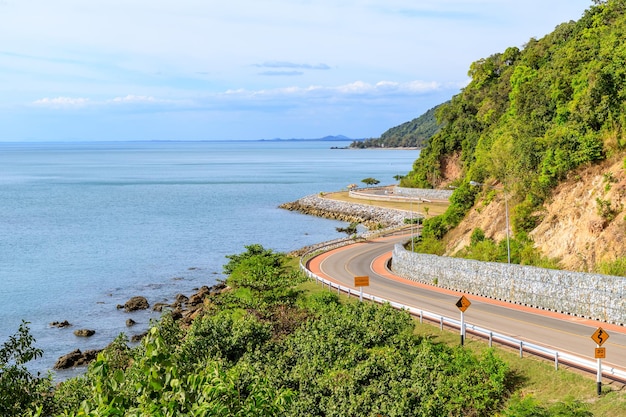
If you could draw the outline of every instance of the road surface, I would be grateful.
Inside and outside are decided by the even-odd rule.
[[[609,339],[602,345],[606,350],[606,359],[603,359],[603,365],[626,371],[626,331],[624,327],[606,323],[508,303],[472,295],[464,294],[472,303],[465,313],[465,322],[525,341],[565,353],[569,353],[595,361],[594,357],[596,345],[591,336],[600,327],[609,334]],[[446,290],[429,285],[422,284],[397,276],[386,268],[394,244],[408,241],[407,236],[399,237],[395,236],[358,243],[331,251],[311,259],[307,265],[311,271],[321,277],[358,291],[354,286],[354,277],[368,275],[370,279],[370,286],[363,290],[368,293],[392,301],[448,317],[459,319],[461,314],[455,304],[463,293]]]

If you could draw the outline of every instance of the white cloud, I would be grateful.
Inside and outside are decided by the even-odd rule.
[[[74,109],[90,107],[95,107],[129,105],[142,106],[140,105],[158,106],[175,106],[185,104],[189,104],[189,100],[173,100],[161,99],[150,96],[138,95],[130,95],[116,97],[109,99],[102,99],[98,100],[87,98],[57,97],[53,98],[44,98],[36,100],[31,103],[36,106],[57,109]]]
[[[146,96],[129,95],[122,97],[116,97],[112,99],[107,101],[107,102],[115,104],[153,104],[167,102],[164,100],[158,100],[151,96]]]
[[[87,106],[91,101],[87,98],[58,97],[54,98],[44,98],[34,101],[33,104],[37,106],[53,108],[81,108]]]
[[[292,86],[273,89],[252,90],[240,89],[226,91],[224,94],[230,96],[238,96],[243,98],[262,97],[284,98],[295,97],[315,97],[324,96],[336,98],[360,96],[369,95],[374,96],[397,95],[419,95],[435,91],[439,91],[445,88],[457,88],[457,85],[449,86],[445,86],[437,82],[414,81],[403,83],[388,81],[381,81],[373,84],[361,81],[356,81],[351,83],[335,86],[330,86],[312,85],[305,87]]]

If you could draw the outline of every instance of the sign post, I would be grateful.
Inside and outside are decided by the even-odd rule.
[[[355,276],[354,279],[354,286],[360,288],[360,292],[359,301],[362,302],[363,300],[363,287],[365,286],[369,286],[369,276]]]
[[[595,357],[597,360],[597,395],[601,395],[602,383],[602,359],[606,357],[606,349],[601,347],[604,342],[609,338],[609,334],[604,330],[600,326],[593,334],[591,337],[596,343],[595,353]]]
[[[471,302],[463,295],[457,302],[456,304],[457,308],[461,311],[461,315],[460,336],[460,341],[462,347],[464,345],[465,333],[465,328],[464,313],[471,304]]]

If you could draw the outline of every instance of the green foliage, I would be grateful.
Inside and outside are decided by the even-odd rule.
[[[596,272],[601,274],[626,277],[626,257],[616,258],[614,261],[606,261],[600,262],[596,264]]]
[[[280,304],[258,301],[259,309],[242,308],[247,302],[236,296],[223,294],[209,312],[195,319],[188,329],[182,328],[168,314],[155,324],[137,348],[129,348],[123,335],[102,352],[83,377],[64,382],[55,392],[56,416],[303,416],[360,416],[381,414],[387,416],[494,415],[502,406],[510,385],[508,367],[489,350],[480,357],[463,348],[450,348],[413,335],[414,321],[407,312],[371,303],[340,303],[336,292],[321,292],[307,297],[297,291],[297,302]],[[254,268],[248,260],[274,258],[267,251],[254,249],[233,258],[232,272],[238,272],[243,266]],[[268,289],[256,292],[252,288],[241,287],[261,299],[275,300],[284,289]],[[282,275],[289,288],[299,282],[288,270]]]
[[[579,401],[573,399],[569,399],[564,402],[558,402],[547,407],[540,404],[534,397],[530,396],[521,397],[517,395],[513,397],[509,406],[502,414],[503,417],[593,417],[593,415],[588,409],[587,405]]]
[[[292,291],[288,289],[290,280],[301,281],[305,279],[298,271],[290,272],[286,264],[286,259],[284,255],[264,248],[259,244],[246,246],[247,251],[241,254],[226,256],[230,260],[224,267],[224,271],[230,274],[227,283],[232,287],[238,289],[246,289],[251,291],[247,307],[259,308],[262,303],[273,303],[284,302],[289,299],[293,299],[295,295]],[[268,291],[273,297],[259,297],[258,292]]]
[[[225,274],[230,275],[244,260],[255,257],[268,258],[268,263],[278,266],[282,263],[282,256],[270,250],[265,249],[262,245],[258,244],[245,245],[246,251],[240,254],[227,255],[226,258],[230,260],[222,267]]]
[[[444,223],[444,219],[442,215],[423,220],[422,232],[421,235],[424,239],[430,239],[441,240],[449,229]]]
[[[621,204],[617,205],[613,204],[610,200],[604,200],[600,198],[596,198],[597,212],[602,218],[608,222],[610,222],[616,218],[620,214],[624,207]]]
[[[496,394],[504,392],[508,373],[505,365],[489,353],[483,358],[476,358],[461,349],[449,349],[412,335],[412,321],[406,313],[398,312],[387,306],[380,307],[364,303],[346,305],[330,304],[324,309],[319,319],[308,323],[271,350],[259,353],[256,364],[270,364],[262,367],[279,386],[287,386],[298,391],[291,406],[286,412],[285,416],[356,416],[380,414],[394,416],[414,415],[423,416],[452,415],[490,415],[490,411],[497,409],[500,400]]]
[[[513,208],[511,215],[511,223],[515,233],[527,233],[534,229],[537,225],[539,223],[540,217],[536,212],[537,210],[536,203],[532,201],[532,198],[525,198],[527,199]]]
[[[410,224],[421,225],[423,220],[423,218],[421,217],[415,217],[413,218],[405,218],[404,220],[404,224]]]
[[[507,239],[504,239],[498,242],[484,236],[484,232],[480,229],[475,229],[471,237],[471,242],[469,246],[460,251],[454,256],[486,262],[497,262],[506,263],[508,259]],[[511,263],[535,266],[554,269],[558,268],[558,261],[545,257],[535,248],[531,239],[525,233],[521,232],[514,238],[510,238],[508,243],[510,248],[511,259]]]
[[[360,224],[357,222],[351,222],[348,226],[344,227],[337,227],[336,230],[338,232],[347,234],[348,236],[352,236],[356,235],[358,226]]]
[[[420,253],[438,255],[443,255],[445,251],[445,246],[443,242],[433,237],[418,237],[414,243],[414,251]],[[410,242],[406,247],[408,249],[411,247]]]
[[[369,186],[371,186],[376,185],[380,183],[380,181],[374,178],[370,177],[363,179],[360,181]]]
[[[473,206],[475,198],[476,192],[468,183],[464,183],[456,188],[450,199],[450,205],[444,214],[423,220],[422,237],[425,239],[430,239],[441,240],[450,229],[458,225],[465,215],[466,211]]]
[[[470,237],[470,245],[473,246],[477,245],[478,243],[483,242],[486,238],[484,231],[480,228],[475,228],[472,233]]]
[[[435,113],[438,106],[429,110],[417,118],[390,129],[385,132],[378,138],[372,138],[361,141],[355,141],[349,146],[352,148],[383,148],[406,147],[417,147],[422,148],[434,134],[438,132],[441,127],[436,120]],[[402,178],[395,178],[399,180]]]
[[[27,322],[23,321],[15,335],[10,336],[0,349],[0,415],[8,417],[15,416],[21,416],[37,412],[46,412],[51,405],[48,393],[51,387],[51,377],[33,376],[28,370],[25,365],[29,362],[42,356],[42,350],[33,346],[35,340],[30,333]]]

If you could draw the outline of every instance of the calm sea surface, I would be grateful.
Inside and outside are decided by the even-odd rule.
[[[77,348],[83,350],[103,347],[122,331],[131,336],[146,329],[152,312],[126,314],[115,307],[135,295],[145,295],[151,303],[169,301],[178,293],[190,294],[200,285],[211,285],[221,278],[226,255],[243,252],[245,244],[259,243],[276,251],[287,251],[342,236],[334,229],[345,224],[281,210],[279,204],[324,191],[337,191],[371,176],[386,184],[395,183],[394,176],[408,173],[419,151],[379,150],[332,150],[330,146],[348,146],[347,142],[256,142],[135,142],[34,144],[30,143],[0,143],[0,344],[15,333],[22,319],[29,321],[31,330],[45,354],[32,368],[42,371],[49,370],[59,356]],[[76,338],[72,331],[83,328],[95,329],[97,333],[91,338]],[[50,328],[49,322],[67,320],[74,326],[64,329]],[[131,316],[139,325],[126,329],[125,322]]]

